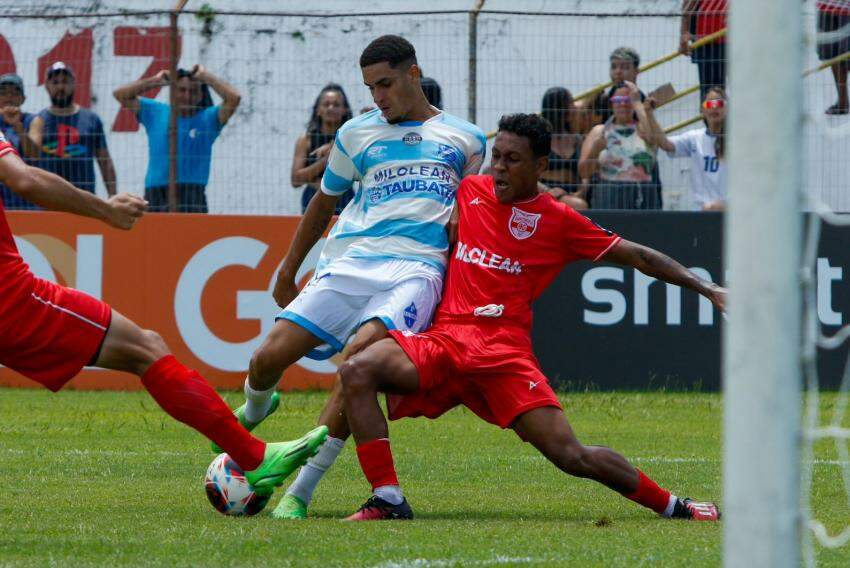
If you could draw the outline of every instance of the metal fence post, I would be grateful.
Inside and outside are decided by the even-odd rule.
[[[177,211],[178,198],[177,189],[178,130],[177,123],[178,116],[177,105],[177,92],[178,38],[179,34],[178,21],[179,14],[189,0],[179,0],[170,14],[170,37],[169,60],[169,102],[170,106],[169,123],[169,172],[168,195],[168,210],[173,213]]]

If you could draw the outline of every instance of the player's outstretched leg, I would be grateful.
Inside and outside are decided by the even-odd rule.
[[[357,446],[357,453],[363,472],[373,488],[373,494],[357,512],[346,519],[351,521],[392,519],[397,520],[413,518],[413,512],[402,493],[395,470],[388,434],[387,422],[378,402],[377,393],[410,394],[418,390],[419,380],[416,368],[398,344],[389,338],[376,343],[372,347],[347,361],[339,368],[343,389],[346,415]]]
[[[327,428],[320,427],[297,441],[267,444],[251,435],[238,421],[227,405],[204,379],[196,372],[185,367],[172,356],[161,337],[153,331],[144,330],[113,309],[111,322],[95,364],[100,367],[133,373],[140,377],[144,386],[159,405],[171,416],[195,429],[222,447],[245,472],[249,482],[262,489],[270,491],[281,483],[298,467],[316,452],[327,436]]]
[[[319,424],[327,426],[329,430],[328,438],[317,454],[300,469],[295,480],[287,489],[285,494],[271,514],[276,519],[306,519],[308,508],[318,483],[340,454],[350,433],[347,419],[345,415],[341,381],[338,374],[336,381],[319,419]],[[387,336],[387,328],[380,319],[372,319],[363,324],[343,352],[343,359],[346,360],[360,352],[373,343]]]
[[[285,369],[302,357],[312,349],[321,344],[320,340],[303,328],[287,320],[279,320],[252,357],[249,366],[249,373],[244,385],[246,402],[232,412],[240,423],[247,431],[252,431],[263,421],[278,409],[280,402],[280,395],[277,391],[277,385]],[[222,448],[213,442],[212,449],[214,453],[221,453]]]
[[[514,423],[513,428],[522,439],[532,444],[548,459],[563,471],[571,475],[595,480],[665,517],[711,521],[719,520],[720,512],[715,504],[695,502],[689,498],[678,498],[659,486],[641,471],[635,468],[621,455],[608,448],[599,446],[584,446],[576,438],[562,410],[554,407],[542,407],[523,413]]]

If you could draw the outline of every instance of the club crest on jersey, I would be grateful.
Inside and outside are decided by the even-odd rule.
[[[411,146],[419,144],[423,138],[419,133],[415,132],[410,132],[405,134],[402,139],[405,144]]]
[[[512,236],[519,240],[523,240],[532,236],[536,230],[538,221],[541,217],[541,214],[534,214],[523,211],[515,207],[512,207],[512,214],[509,223],[509,229]]]
[[[449,145],[443,144],[439,144],[437,152],[439,159],[443,160],[448,164],[452,164],[459,161],[460,157],[457,150],[453,147]]]
[[[403,314],[405,323],[408,328],[412,328],[415,324],[417,320],[418,312],[414,302],[405,308]]]

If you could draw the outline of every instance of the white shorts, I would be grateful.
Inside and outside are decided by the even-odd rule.
[[[428,327],[440,298],[442,281],[441,274],[434,268],[419,262],[398,260],[371,261],[337,265],[338,271],[332,265],[320,275],[313,278],[277,318],[289,320],[309,331],[329,346],[311,351],[306,357],[314,359],[325,359],[342,350],[351,335],[355,333],[363,323],[373,319],[380,319],[387,328],[420,332]]]

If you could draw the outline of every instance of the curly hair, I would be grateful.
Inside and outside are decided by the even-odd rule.
[[[533,153],[535,157],[541,157],[548,156],[551,150],[551,145],[552,129],[551,125],[547,120],[540,116],[535,114],[530,114],[516,113],[518,114],[503,115],[499,122],[498,126],[499,132],[509,132],[528,139]]]

